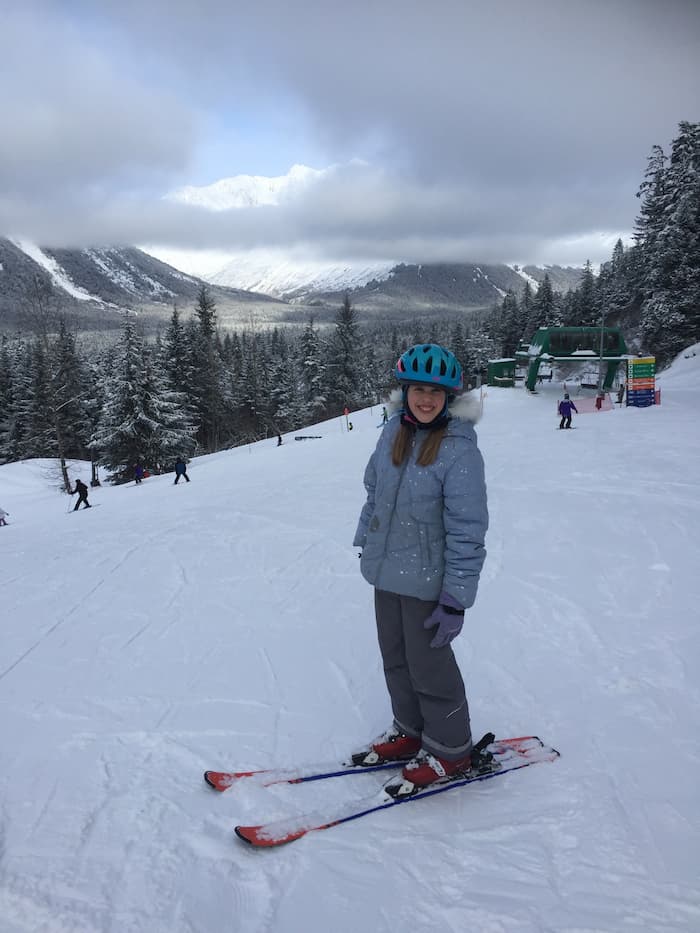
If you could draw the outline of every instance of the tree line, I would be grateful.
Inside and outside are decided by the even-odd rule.
[[[76,337],[60,322],[56,333],[46,326],[31,338],[3,338],[0,344],[0,463],[40,457],[91,460],[107,469],[113,482],[131,480],[136,462],[156,473],[171,469],[176,459],[220,450],[291,431],[381,401],[393,385],[393,369],[399,355],[414,342],[430,341],[446,343],[454,350],[468,374],[484,372],[489,358],[499,351],[486,322],[460,319],[433,323],[426,332],[419,323],[402,328],[362,325],[347,295],[331,326],[320,329],[311,318],[299,332],[288,328],[252,329],[221,333],[217,326],[216,307],[206,286],[202,285],[191,318],[185,322],[176,308],[164,333],[152,342],[140,336],[135,316],[126,313],[119,338],[112,346],[81,351]]]

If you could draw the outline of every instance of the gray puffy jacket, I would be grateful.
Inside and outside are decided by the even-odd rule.
[[[390,450],[400,426],[400,417],[396,414],[385,427],[367,466],[364,478],[367,495],[353,544],[362,548],[361,570],[365,579],[379,589],[425,600],[436,600],[443,589],[465,608],[471,607],[475,600],[479,577],[486,553],[484,543],[488,517],[483,461],[478,448],[473,422],[477,420],[478,401],[471,396],[461,396],[450,408],[451,417],[436,460],[425,468],[415,463],[424,437],[424,431],[417,431],[410,455],[400,467],[393,466]]]

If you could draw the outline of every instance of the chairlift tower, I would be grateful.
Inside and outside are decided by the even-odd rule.
[[[602,322],[600,327],[551,327],[538,329],[528,346],[517,350],[515,356],[516,365],[528,367],[525,385],[530,391],[535,391],[540,363],[547,361],[580,361],[598,358],[600,366],[598,384],[599,391],[611,389],[619,364],[628,359],[628,351],[620,329],[616,327],[605,327]]]

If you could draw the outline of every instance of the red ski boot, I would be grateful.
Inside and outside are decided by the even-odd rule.
[[[472,751],[457,760],[451,761],[431,755],[423,750],[403,768],[402,775],[405,781],[410,782],[417,787],[424,787],[448,777],[452,777],[469,772],[472,768]]]
[[[367,766],[381,763],[387,761],[400,761],[412,759],[420,749],[421,743],[420,738],[409,736],[395,729],[391,729],[373,741],[369,750],[353,755],[353,763]]]

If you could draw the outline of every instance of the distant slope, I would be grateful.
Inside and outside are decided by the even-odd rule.
[[[539,284],[543,281],[545,274],[548,274],[554,291],[565,293],[579,286],[583,269],[574,267],[564,267],[557,265],[540,267],[532,265],[527,265],[522,267],[522,271],[525,275],[535,279]]]
[[[203,280],[181,272],[136,248],[47,249],[26,241],[0,238],[0,330],[11,330],[21,326],[27,315],[48,304],[82,326],[92,329],[110,328],[119,325],[120,316],[117,312],[129,309],[145,314],[145,323],[159,324],[165,315],[169,316],[174,305],[186,312],[193,307]],[[210,285],[222,323],[245,319],[263,309],[266,318],[285,315],[288,306],[276,298],[239,289]]]
[[[509,288],[519,294],[525,285],[525,279],[507,265],[451,264],[397,265],[388,277],[370,282],[360,288],[350,289],[353,305],[360,311],[404,316],[408,313],[429,315],[488,309],[501,300]],[[338,303],[342,298],[342,291],[304,294],[307,303]]]
[[[581,270],[565,267],[510,266],[503,264],[451,263],[437,264],[395,264],[385,263],[365,264],[301,263],[281,256],[277,261],[253,254],[234,258],[217,272],[205,276],[211,283],[260,291],[289,301],[317,305],[336,302],[348,290],[357,306],[370,310],[399,310],[398,301],[402,308],[445,310],[489,307],[510,289],[519,294],[528,280],[535,289],[547,273],[555,290],[565,292],[579,284]]]

